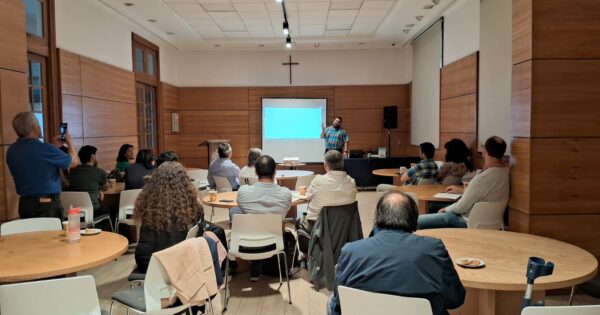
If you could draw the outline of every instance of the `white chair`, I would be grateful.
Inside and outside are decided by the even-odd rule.
[[[315,177],[316,175],[314,174],[310,174],[312,175],[300,176],[298,177],[296,181],[295,190],[298,191],[301,186],[309,187],[312,181]]]
[[[338,291],[342,313],[345,315],[352,315],[375,314],[381,315],[392,314],[408,314],[429,315],[433,314],[429,300],[422,298],[418,298],[406,297],[366,291],[342,286],[338,286]]]
[[[128,225],[134,225],[133,220],[126,217],[133,216],[134,212],[134,207],[137,197],[141,193],[142,189],[132,189],[130,190],[125,190],[121,191],[120,195],[119,204],[119,209],[115,224],[115,231],[118,232],[119,223],[124,223]]]
[[[213,175],[213,179],[216,186],[216,190],[220,193],[221,192],[229,192],[233,191],[233,189],[227,177]]]
[[[94,278],[88,274],[87,276],[73,277],[60,279],[46,280],[4,285],[0,286],[0,313],[14,315],[28,315],[35,314],[58,315],[70,314],[71,315],[100,315],[101,311]]]
[[[438,184],[437,179],[419,179],[417,185],[429,185]]]
[[[596,315],[600,314],[600,305],[587,305],[583,306],[559,306],[527,307],[522,310],[521,315]]]
[[[204,183],[207,183],[208,171],[207,169],[196,169],[192,170],[187,170],[186,172],[189,178],[193,180],[193,186],[198,187]]]
[[[161,299],[172,299],[176,294],[176,290],[171,286],[167,275],[163,268],[154,255],[150,259],[143,285],[124,291],[117,292],[112,295],[112,302],[110,308],[111,315],[113,307],[115,301],[141,314],[176,314],[186,309],[192,314],[190,305],[188,304],[162,309],[161,306]]]
[[[288,291],[289,304],[292,304],[288,272],[287,260],[285,256],[284,247],[281,215],[275,214],[235,214],[232,219],[230,246],[228,253],[230,257],[238,257],[244,260],[261,260],[277,255],[280,279],[280,288],[283,282],[279,255],[283,254]],[[225,283],[225,299],[223,311],[227,310],[227,305],[229,298],[228,293],[228,286],[229,258],[226,265]]]
[[[186,236],[186,239],[189,239],[197,237],[199,230],[199,229],[198,225],[194,225],[188,232]]]
[[[258,182],[258,178],[256,177],[241,177],[240,180],[240,185],[249,185],[251,186],[257,183]]]
[[[45,217],[43,218],[33,218],[10,221],[5,223],[0,226],[0,235],[4,236],[12,234],[32,232],[45,231],[57,231],[62,230],[62,224],[60,219],[56,218]]]
[[[435,161],[436,164],[439,170],[444,164],[444,161],[436,160],[438,161]]]
[[[443,185],[459,185],[461,182],[462,177],[452,176],[448,176],[444,178],[441,183]]]
[[[71,206],[81,208],[81,214],[84,218],[85,225],[94,227],[98,223],[105,220],[108,220],[112,231],[114,231],[112,221],[109,214],[105,214],[95,217],[94,215],[94,211],[90,196],[87,192],[76,192],[69,191],[65,192],[61,192],[60,199],[65,212],[62,216],[67,217],[67,212]]]
[[[503,217],[504,213],[507,203],[505,200],[500,202],[478,202],[474,204],[469,215],[468,220],[467,227],[474,229],[499,229],[504,230]]]

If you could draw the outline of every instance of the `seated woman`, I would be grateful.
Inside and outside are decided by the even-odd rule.
[[[247,184],[244,179],[253,178],[259,180],[255,172],[255,164],[258,159],[262,154],[261,149],[257,148],[251,148],[248,153],[247,163],[240,171],[240,184]]]
[[[129,144],[124,144],[120,147],[116,161],[117,162],[115,168],[120,172],[124,172],[128,169],[130,165],[129,161],[133,159],[133,145]]]
[[[143,188],[145,182],[144,177],[149,176],[153,173],[154,169],[154,157],[153,152],[149,149],[143,149],[138,152],[136,157],[135,164],[130,165],[126,171],[125,178],[125,189],[139,189]]]
[[[471,167],[470,166],[471,164],[469,160],[470,155],[470,151],[462,140],[456,138],[445,143],[444,147],[446,150],[445,162],[439,170],[438,177],[438,181],[448,185],[455,184],[459,184],[461,179]]]
[[[197,191],[188,177],[184,168],[178,162],[165,162],[155,171],[136,200],[134,217],[140,228],[138,245],[135,252],[135,258],[139,273],[145,273],[153,253],[167,248],[185,240],[188,230],[198,222],[203,216],[203,209],[197,198]]]

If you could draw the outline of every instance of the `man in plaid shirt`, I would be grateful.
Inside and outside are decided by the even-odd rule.
[[[401,181],[406,185],[414,185],[418,184],[420,180],[425,179],[437,179],[438,175],[438,167],[434,160],[435,148],[433,144],[428,142],[420,143],[421,155],[422,161],[421,161],[407,171],[402,174]]]
[[[328,128],[323,127],[321,138],[325,138],[325,144],[326,148],[325,152],[332,150],[336,150],[343,154],[344,157],[347,157],[348,150],[348,146],[349,138],[347,132],[341,128],[342,118],[338,116],[334,120],[332,126],[326,127]]]

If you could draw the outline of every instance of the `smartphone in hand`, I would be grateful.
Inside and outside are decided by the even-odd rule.
[[[60,124],[60,138],[62,141],[66,141],[66,135],[68,124],[63,122],[63,123]]]

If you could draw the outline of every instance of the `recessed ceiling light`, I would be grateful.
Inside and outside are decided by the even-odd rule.
[[[432,2],[436,5],[440,3],[440,0],[432,0]]]
[[[158,21],[155,19],[148,19],[148,22],[154,23]]]
[[[410,29],[403,29],[404,34],[405,33],[409,33],[410,31]]]
[[[263,44],[259,44],[258,47],[265,47],[265,45]]]
[[[320,43],[314,43],[314,47],[317,48],[320,46]]]
[[[134,4],[130,2],[126,2],[122,4],[126,5],[124,6],[130,7],[134,5]]]
[[[174,35],[174,33],[172,32],[168,32],[165,34],[170,35]]]
[[[422,20],[424,16],[415,16],[415,17],[417,21],[421,21]]]
[[[219,44],[215,44],[214,47],[217,48],[221,47],[221,45]]]
[[[365,43],[363,42],[359,42],[358,45],[365,45]]]
[[[422,8],[428,10],[433,8],[434,6],[433,4],[430,4],[426,5]]]
[[[415,26],[415,24],[410,23],[412,24],[406,24],[406,26],[404,27],[411,28]]]

